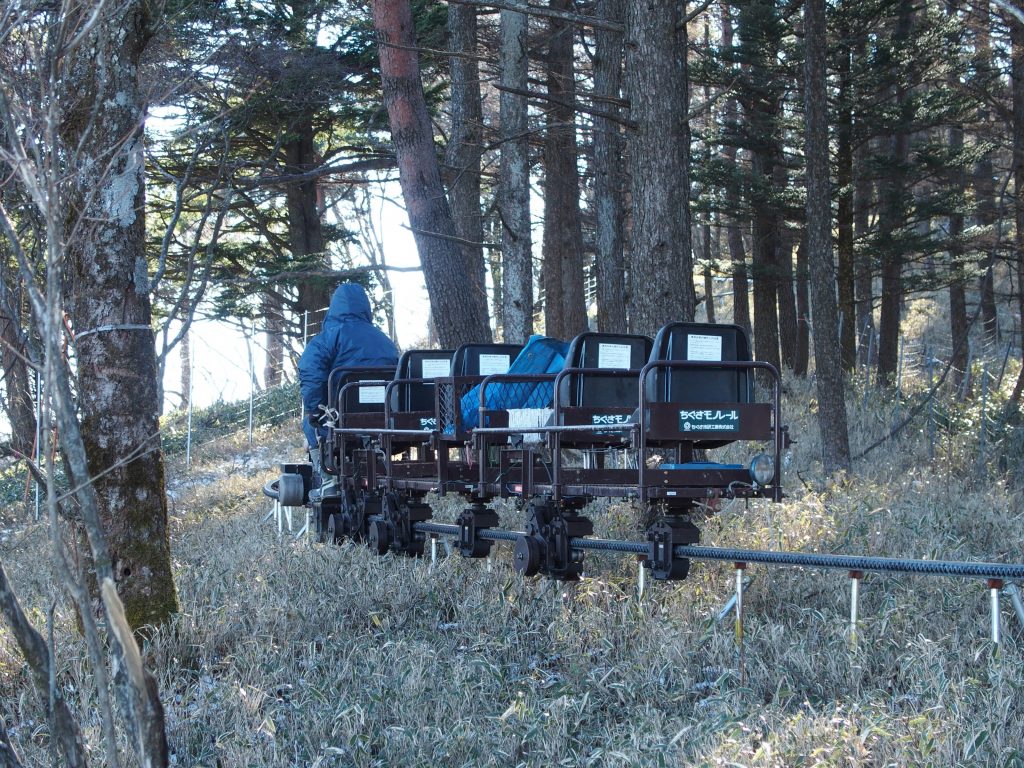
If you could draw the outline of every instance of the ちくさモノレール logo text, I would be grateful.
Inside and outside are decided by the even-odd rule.
[[[709,432],[738,431],[740,422],[739,410],[734,409],[709,409],[705,410],[681,410],[679,416],[680,432]]]

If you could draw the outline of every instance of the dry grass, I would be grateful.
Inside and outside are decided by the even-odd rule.
[[[182,613],[154,636],[146,651],[160,682],[177,766],[600,765],[1024,766],[1022,631],[1006,607],[1007,639],[997,657],[988,639],[987,592],[980,581],[870,576],[863,583],[861,643],[851,652],[846,633],[848,582],[841,574],[752,567],[742,668],[735,647],[731,619],[717,625],[713,618],[732,592],[733,574],[729,567],[697,563],[685,583],[651,585],[642,605],[635,600],[635,562],[607,556],[592,559],[591,576],[573,588],[517,577],[509,567],[508,549],[497,549],[492,568],[457,556],[430,562],[376,557],[358,546],[330,547],[278,538],[272,524],[258,524],[269,507],[259,491],[277,461],[298,459],[301,442],[295,425],[260,435],[256,456],[229,440],[203,448],[189,476],[173,465],[173,543]],[[1023,560],[1020,489],[980,473],[970,433],[936,433],[937,460],[929,463],[922,430],[883,446],[857,465],[857,477],[848,483],[821,483],[812,385],[790,383],[785,412],[800,442],[794,447],[789,484],[792,498],[782,505],[729,503],[702,526],[705,543],[903,556]],[[0,709],[28,766],[49,764],[40,708],[9,636],[0,629]],[[85,654],[62,600],[56,613],[62,687],[83,718],[97,766],[103,762]],[[2,557],[40,626],[55,592],[43,562],[44,530],[29,527],[2,548]],[[865,446],[891,425],[895,404],[874,396],[864,409],[858,396],[850,399],[853,442]],[[593,509],[599,535],[622,535],[635,526],[636,512],[623,504],[603,504]],[[517,512],[502,512],[514,526]]]

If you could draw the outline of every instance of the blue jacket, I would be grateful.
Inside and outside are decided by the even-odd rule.
[[[335,291],[321,331],[309,341],[299,360],[298,371],[302,400],[307,413],[316,413],[320,405],[328,402],[327,384],[331,369],[342,367],[348,368],[397,366],[398,352],[391,339],[373,325],[370,305],[364,289],[360,285],[347,283],[339,286]]]

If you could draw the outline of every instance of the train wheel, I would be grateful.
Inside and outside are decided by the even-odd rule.
[[[532,536],[520,536],[516,542],[513,554],[513,567],[515,571],[525,576],[532,576],[538,573],[542,564],[541,549],[537,539]]]
[[[368,529],[367,544],[373,552],[379,555],[383,555],[387,553],[390,547],[390,536],[388,524],[381,520],[372,520],[369,524]]]
[[[333,513],[328,516],[327,531],[325,539],[327,543],[336,544],[342,543],[344,536],[344,527],[341,513]]]

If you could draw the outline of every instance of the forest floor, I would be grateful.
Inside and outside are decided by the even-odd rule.
[[[1003,603],[1004,641],[996,654],[989,636],[989,594],[982,580],[870,575],[861,584],[859,644],[852,648],[848,632],[849,580],[843,572],[750,567],[742,659],[737,651],[732,616],[715,620],[735,588],[730,565],[695,563],[685,582],[651,584],[638,602],[635,560],[610,556],[589,558],[588,576],[573,587],[515,575],[508,547],[496,547],[491,564],[454,557],[414,560],[375,556],[359,545],[328,546],[278,533],[260,488],[277,474],[276,462],[300,460],[302,445],[297,422],[259,433],[252,452],[242,437],[222,439],[196,450],[189,473],[178,458],[169,459],[173,553],[182,612],[148,641],[144,652],[160,683],[174,764],[181,766],[657,766],[661,765],[754,766],[1024,766],[1024,633],[1007,600]],[[727,502],[702,524],[703,544],[922,558],[1024,561],[1020,429],[980,440],[978,402],[924,408],[908,429],[856,462],[854,476],[829,484],[822,479],[812,383],[791,381],[782,406],[795,438],[783,504]],[[46,528],[25,522],[0,543],[0,554],[32,619],[44,632],[51,603],[62,690],[81,717],[96,766],[105,762],[87,653],[48,569]],[[51,763],[42,710],[10,635],[0,628],[0,711],[27,766]],[[925,384],[906,381],[904,400],[851,388],[849,407],[854,453],[872,443],[920,401]],[[591,506],[597,536],[636,537],[639,512],[626,503]],[[450,521],[459,507],[448,500],[437,504],[437,518]],[[521,526],[521,513],[510,506],[501,513],[508,528]]]

